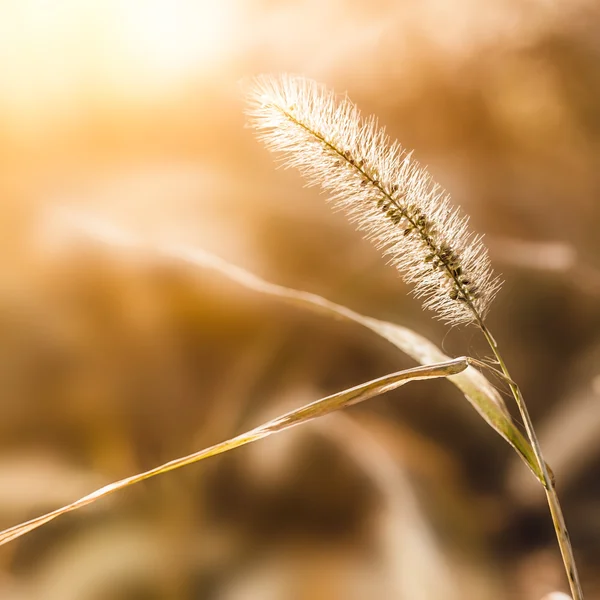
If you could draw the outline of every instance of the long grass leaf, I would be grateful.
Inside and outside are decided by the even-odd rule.
[[[405,327],[366,316],[314,294],[271,283],[206,251],[179,245],[170,245],[159,247],[162,254],[217,271],[228,278],[250,289],[288,301],[323,314],[355,322],[367,328],[382,337],[421,364],[448,361],[449,357],[430,341],[424,337]],[[515,425],[498,391],[478,370],[471,366],[463,372],[447,379],[461,390],[466,398],[487,423],[506,440],[510,443],[540,482],[542,477],[530,444]]]
[[[89,494],[70,504],[51,512],[0,532],[0,545],[7,543],[45,524],[62,515],[79,509],[115,492],[150,478],[166,473],[254,442],[285,430],[393,390],[409,382],[455,375],[464,371],[468,366],[468,359],[462,357],[437,364],[417,367],[388,375],[323,398],[267,422],[251,430],[230,439],[189,455],[171,461],[145,472],[134,475],[105,486]]]
[[[451,359],[428,339],[405,327],[363,315],[315,294],[290,288],[269,282],[246,270],[202,249],[179,244],[149,244],[132,234],[100,220],[78,213],[62,213],[63,226],[72,234],[78,233],[117,247],[135,249],[156,253],[162,256],[216,271],[231,280],[249,289],[284,300],[330,317],[351,321],[369,329],[386,340],[422,365],[446,361]],[[469,402],[486,422],[512,446],[539,481],[543,483],[543,476],[530,444],[514,423],[498,390],[477,370],[471,366],[462,373],[448,378],[464,395]]]

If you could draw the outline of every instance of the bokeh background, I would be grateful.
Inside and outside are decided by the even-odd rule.
[[[217,274],[156,256],[151,244],[175,242],[210,251],[278,283],[315,292],[367,314],[409,326],[453,354],[487,355],[476,329],[448,329],[423,312],[401,280],[368,243],[292,171],[279,170],[245,125],[243,82],[261,72],[292,72],[314,78],[349,96],[404,143],[471,216],[472,228],[485,233],[495,267],[506,279],[488,320],[527,399],[548,460],[554,469],[588,598],[600,598],[600,7],[596,0],[194,0],[2,0],[0,7],[0,526],[6,527],[62,505],[106,483],[230,437],[288,409],[414,363],[386,343],[357,327],[303,312],[238,287]],[[139,485],[0,548],[0,596],[8,600],[294,599],[535,600],[566,583],[541,490],[515,455],[447,382],[422,383],[249,447]],[[111,224],[148,242],[144,252],[112,247],[59,224],[64,211]]]

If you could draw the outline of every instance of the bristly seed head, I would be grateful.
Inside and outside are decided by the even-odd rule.
[[[284,75],[280,77],[262,76],[256,79],[249,96],[250,106],[248,113],[259,136],[271,150],[282,154],[284,165],[298,168],[311,185],[319,185],[331,194],[330,199],[345,209],[352,221],[389,256],[407,282],[413,284],[415,296],[424,298],[424,306],[437,312],[439,318],[451,324],[481,323],[500,284],[492,273],[489,258],[480,238],[469,232],[467,226],[468,219],[450,206],[449,196],[433,182],[429,173],[408,155],[397,142],[392,142],[374,118],[364,119],[347,97],[340,98],[323,86],[304,78]]]

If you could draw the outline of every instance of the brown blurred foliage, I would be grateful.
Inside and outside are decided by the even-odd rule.
[[[347,93],[367,113],[372,113],[426,165],[487,236],[494,264],[506,280],[489,320],[532,409],[548,459],[556,474],[588,598],[600,597],[600,383],[600,85],[599,4],[594,0],[438,0],[408,1],[133,0],[75,1],[7,0],[0,5],[0,196],[0,354],[1,390],[0,525],[7,526],[68,502],[103,484],[234,435],[288,408],[411,364],[383,342],[356,328],[298,312],[240,289],[217,276],[146,255],[74,239],[54,226],[56,214],[64,209],[101,218],[151,240],[173,240],[209,250],[280,283],[316,292],[363,312],[408,326],[456,354],[485,355],[476,330],[447,330],[424,313],[397,276],[359,235],[293,172],[278,171],[243,122],[243,80],[261,72],[297,72]],[[348,412],[147,483],[52,524],[0,549],[0,596],[9,599],[358,599],[369,598],[535,600],[565,585],[552,527],[537,486],[507,445],[483,423],[451,386],[440,382],[409,387]]]

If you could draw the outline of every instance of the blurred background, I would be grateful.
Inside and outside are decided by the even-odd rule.
[[[261,72],[297,72],[346,93],[368,114],[373,113],[419,159],[471,217],[472,228],[485,234],[495,268],[506,279],[488,321],[528,402],[547,457],[554,470],[588,599],[600,597],[600,7],[596,0],[279,0],[1,0],[0,5],[0,445],[0,527],[7,527],[71,501],[102,485],[227,438],[291,408],[415,363],[385,342],[355,326],[310,314],[242,289],[221,276],[143,252],[112,247],[55,225],[64,210],[109,223],[152,244],[175,242],[210,251],[278,283],[315,292],[364,313],[410,327],[453,354],[487,355],[475,328],[449,330],[423,312],[393,269],[295,172],[280,170],[244,123],[243,81]],[[535,600],[567,584],[540,487],[509,447],[477,415],[453,386],[440,381],[414,385],[274,438],[136,486],[0,547],[0,596],[8,600],[292,599]]]

